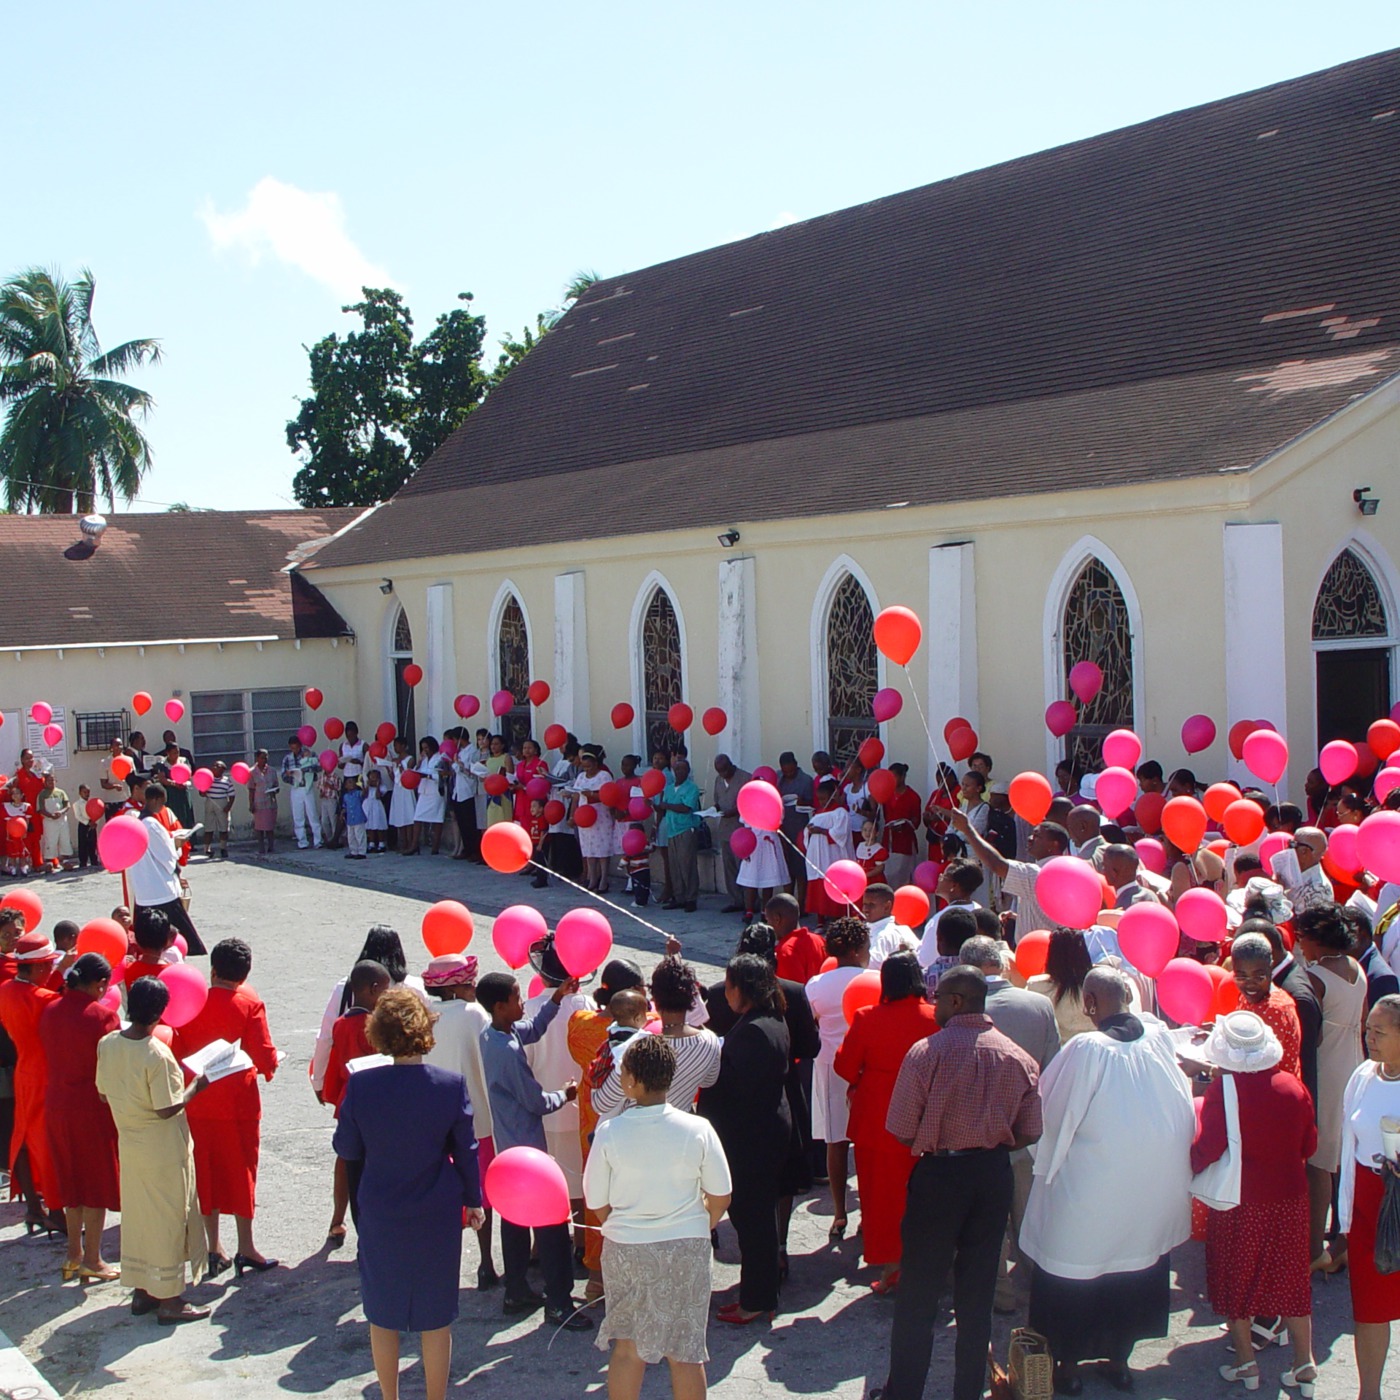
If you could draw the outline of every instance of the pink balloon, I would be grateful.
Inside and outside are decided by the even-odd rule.
[[[1104,813],[1111,818],[1117,818],[1133,804],[1137,795],[1137,784],[1133,773],[1126,767],[1108,767],[1098,775],[1094,792],[1096,800]]]
[[[1070,689],[1083,704],[1090,704],[1102,689],[1104,677],[1101,668],[1095,663],[1088,661],[1077,662],[1071,669],[1068,678]]]
[[[1261,842],[1258,852],[1259,857],[1266,873],[1272,875],[1272,861],[1274,857],[1284,850],[1288,848],[1292,838],[1287,832],[1280,831],[1267,834]]]
[[[1119,729],[1113,731],[1104,738],[1101,748],[1103,760],[1106,766],[1129,770],[1130,774],[1137,766],[1142,754],[1142,742],[1131,729]]]
[[[1196,887],[1187,890],[1178,898],[1174,908],[1175,917],[1183,933],[1189,938],[1199,942],[1220,942],[1227,934],[1228,912],[1224,901],[1213,890],[1203,887]]]
[[[548,778],[541,776],[536,776],[527,782],[525,788],[526,795],[530,800],[547,801],[551,792],[551,784]]]
[[[762,831],[776,831],[781,827],[783,812],[782,796],[771,783],[755,779],[742,786],[737,798],[737,806],[740,817],[749,826]]]
[[[493,715],[501,717],[507,714],[515,705],[514,697],[511,691],[503,689],[496,692],[491,699],[491,707]]]
[[[843,859],[833,862],[827,869],[824,876],[824,882],[828,896],[838,902],[843,902],[858,907],[866,889],[867,877],[863,868],[856,861]]]
[[[1202,713],[1189,717],[1183,724],[1181,734],[1183,748],[1189,754],[1201,752],[1215,742],[1216,734],[1216,727],[1212,719]]]
[[[109,983],[108,989],[98,1000],[98,1004],[115,1012],[120,1012],[121,994],[121,985],[119,981],[114,980]]]
[[[1103,885],[1098,874],[1088,862],[1074,857],[1062,856],[1051,859],[1040,869],[1035,882],[1035,898],[1050,920],[1065,927],[1082,929],[1091,925],[1102,908]]]
[[[635,858],[641,856],[648,846],[646,832],[636,828],[632,828],[623,832],[621,840],[621,849],[624,856]]]
[[[528,986],[526,996],[527,1000],[533,998],[545,989],[543,980],[541,976],[536,974],[531,980]]]
[[[1133,844],[1142,865],[1152,873],[1161,876],[1166,874],[1167,861],[1165,849],[1160,840],[1152,837],[1144,837]]]
[[[183,785],[189,782],[192,776],[190,768],[184,762],[177,762],[171,766],[169,773],[171,781],[177,784]]]
[[[167,1025],[177,1029],[194,1019],[205,1006],[208,996],[208,986],[199,970],[185,962],[165,966],[158,975],[169,991],[169,1001],[161,1019]]]
[[[651,805],[644,796],[634,796],[629,799],[627,813],[630,820],[639,822],[644,821],[652,814]]]
[[[922,861],[915,867],[912,878],[913,883],[920,889],[929,894],[934,893],[941,876],[942,865],[932,861]]]
[[[465,719],[470,719],[480,710],[480,701],[478,697],[468,694],[461,694],[454,699],[454,709],[458,716]]]
[[[1065,700],[1056,700],[1049,705],[1045,713],[1045,725],[1055,737],[1062,737],[1072,729],[1077,721],[1077,712],[1073,704]]]
[[[1400,768],[1387,765],[1377,775],[1373,784],[1373,792],[1377,802],[1383,803],[1394,789],[1400,785]]]
[[[555,935],[555,950],[562,964],[571,976],[582,977],[591,973],[603,964],[612,948],[613,938],[608,920],[597,910],[589,908],[577,908],[565,913],[557,923]]]
[[[761,765],[753,770],[752,776],[754,780],[776,785],[779,779],[777,771],[767,765]]]
[[[46,702],[36,701],[31,705],[30,718],[36,724],[42,726],[48,725],[52,721],[53,715],[52,707]]]
[[[297,737],[304,748],[311,748],[316,741],[317,733],[315,726],[306,723],[297,730]]]
[[[1184,1025],[1200,1025],[1212,1015],[1215,1003],[1215,984],[1204,966],[1190,959],[1174,958],[1167,963],[1156,980],[1156,993],[1159,1004],[1164,1013],[1173,1020]]]
[[[43,737],[45,745],[50,749],[57,748],[64,740],[64,731],[62,727],[56,724],[50,723],[43,728]]]
[[[504,1150],[495,1156],[486,1172],[484,1186],[492,1207],[506,1220],[519,1227],[538,1228],[568,1223],[571,1215],[568,1184],[561,1168],[547,1153],[528,1146],[518,1146]]]
[[[547,936],[548,929],[543,915],[528,905],[512,905],[504,909],[496,916],[492,930],[493,946],[506,964],[514,970],[527,964],[530,947]]]
[[[735,857],[742,861],[752,855],[757,846],[757,835],[747,827],[740,827],[731,834],[730,841],[730,848]]]
[[[234,762],[229,771],[232,780],[242,785],[246,785],[250,776],[251,769],[245,762]]]
[[[182,933],[177,932],[174,937],[174,946],[180,954],[182,958],[188,958],[189,954],[188,941]]]
[[[167,717],[172,723],[176,723],[184,716],[185,706],[180,700],[172,698],[165,703],[164,710]]]
[[[1400,812],[1386,810],[1369,815],[1358,827],[1357,849],[1365,868],[1385,881],[1400,881]]]
[[[1352,825],[1339,825],[1328,832],[1327,858],[1340,870],[1349,874],[1354,874],[1365,867],[1359,853],[1358,840],[1359,827]]]
[[[332,749],[322,750],[318,758],[319,764],[326,773],[330,773],[336,769],[338,762],[338,756]]]
[[[145,855],[149,844],[149,835],[141,820],[133,815],[119,815],[105,822],[98,834],[98,853],[104,867],[109,872],[116,873],[129,869]]]
[[[443,757],[450,761],[456,757],[459,750],[457,741],[450,738],[445,738],[440,742],[439,751]]]
[[[1344,740],[1334,740],[1323,746],[1319,754],[1318,766],[1329,785],[1336,786],[1354,775],[1358,765],[1358,751],[1354,745]]]
[[[903,699],[899,691],[893,688],[885,688],[877,691],[873,699],[872,709],[874,718],[877,722],[882,723],[894,718],[902,711]]]
[[[1175,955],[1179,944],[1179,929],[1175,916],[1164,906],[1154,902],[1139,902],[1130,905],[1123,913],[1117,929],[1119,943],[1126,958],[1147,977],[1156,978]]]
[[[211,770],[201,767],[192,774],[192,781],[195,788],[201,794],[207,793],[214,781],[214,776]]]
[[[1243,761],[1250,772],[1265,783],[1276,784],[1286,770],[1288,762],[1288,747],[1282,736],[1272,729],[1256,729],[1244,739],[1242,746]]]

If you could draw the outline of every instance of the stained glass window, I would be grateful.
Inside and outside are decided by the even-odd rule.
[[[394,679],[395,711],[393,718],[398,733],[408,741],[411,749],[416,749],[416,719],[414,698],[415,691],[404,678],[404,670],[412,661],[412,642],[411,629],[405,612],[401,606],[395,620],[391,663]]]
[[[828,612],[826,628],[827,694],[827,748],[838,766],[849,760],[864,739],[877,731],[872,715],[873,698],[878,688],[877,655],[873,635],[873,611],[865,590],[854,576],[848,574],[834,593]]]
[[[502,610],[498,632],[498,674],[501,688],[510,691],[516,704],[502,719],[502,728],[514,744],[531,735],[531,712],[527,696],[530,680],[530,661],[528,637],[523,612],[517,599],[511,594]]]
[[[1133,728],[1134,720],[1133,640],[1127,606],[1121,589],[1111,573],[1097,558],[1091,558],[1082,568],[1068,594],[1062,622],[1063,665],[1066,676],[1077,662],[1090,661],[1099,665],[1104,677],[1102,689],[1089,705],[1079,705],[1079,721],[1066,737],[1066,756],[1079,775],[1097,768],[1101,761],[1100,747],[1103,737],[1116,728]]]
[[[410,627],[404,610],[400,608],[396,620],[394,632],[393,650],[397,653],[411,653],[413,646]]]
[[[657,587],[653,592],[644,616],[642,629],[643,699],[648,752],[642,756],[645,762],[656,751],[672,751],[682,740],[669,725],[668,714],[670,707],[682,700],[682,654],[678,620],[670,597],[663,588]]]
[[[1348,640],[1355,638],[1385,638],[1388,634],[1388,624],[1383,599],[1373,575],[1354,551],[1346,549],[1335,559],[1320,585],[1313,612],[1312,631],[1314,641]]]

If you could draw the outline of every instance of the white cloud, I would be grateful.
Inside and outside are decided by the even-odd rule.
[[[768,225],[768,231],[774,231],[798,221],[798,215],[792,211],[784,210],[775,215]]]
[[[333,192],[309,192],[267,176],[251,189],[242,208],[222,214],[208,200],[198,212],[216,251],[239,250],[253,266],[267,256],[294,267],[346,299],[358,297],[363,286],[381,287],[395,285],[387,271],[373,263],[356,245],[346,230],[344,210],[339,196]]]

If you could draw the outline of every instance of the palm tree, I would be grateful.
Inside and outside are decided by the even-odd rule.
[[[0,285],[0,406],[9,408],[0,436],[0,471],[8,509],[45,513],[87,512],[102,495],[114,510],[117,496],[131,502],[152,462],[151,448],[136,422],[154,405],[151,396],[116,377],[161,358],[158,340],[131,340],[103,354],[90,318],[96,283],[86,268],[74,283],[42,269],[31,268]]]

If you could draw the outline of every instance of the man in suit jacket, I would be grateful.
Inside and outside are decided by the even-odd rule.
[[[1273,965],[1272,981],[1293,999],[1299,1019],[1301,1031],[1300,1063],[1304,1085],[1317,1103],[1318,1048],[1323,1021],[1322,1009],[1305,969],[1293,959],[1276,927],[1266,920],[1246,919],[1236,933],[1257,932],[1267,937],[1272,947]]]
[[[1059,1050],[1060,1040],[1051,999],[1015,986],[1004,977],[1007,946],[985,935],[977,935],[962,943],[958,960],[983,972],[987,983],[985,1011],[995,1027],[1034,1059],[1041,1072]],[[1019,1235],[1033,1181],[1033,1162],[1028,1150],[1022,1149],[1011,1153],[1014,1186],[1011,1211],[1000,1260],[994,1310],[1002,1314],[1017,1312],[1028,1302],[1031,1265],[1019,1249]]]

